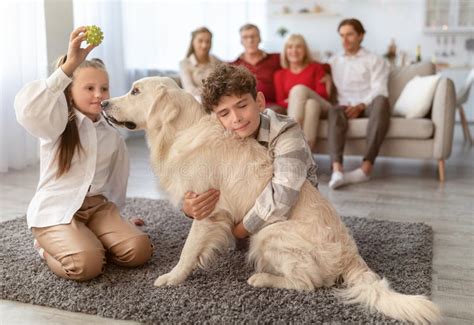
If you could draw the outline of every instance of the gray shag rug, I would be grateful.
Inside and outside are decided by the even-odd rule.
[[[157,288],[152,285],[158,276],[171,270],[177,262],[189,229],[191,222],[166,201],[134,198],[128,200],[124,216],[141,216],[147,224],[141,228],[151,236],[156,251],[151,260],[141,267],[133,269],[121,267],[109,263],[104,274],[88,282],[80,283],[57,278],[40,259],[32,245],[32,236],[26,225],[25,217],[1,223],[0,247],[1,299],[5,299],[119,319],[133,320],[146,323],[321,323],[385,323],[396,324],[400,323],[379,314],[369,313],[356,305],[344,305],[333,294],[332,289],[319,289],[311,293],[280,289],[254,288],[245,283],[253,270],[245,263],[245,250],[230,250],[208,271],[196,270],[184,284],[175,287]],[[395,290],[408,294],[421,294],[430,295],[432,270],[432,228],[424,224],[381,221],[352,217],[343,217],[344,222],[351,230],[363,257],[372,269],[389,280]]]

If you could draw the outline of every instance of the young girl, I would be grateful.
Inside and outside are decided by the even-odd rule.
[[[114,262],[121,265],[132,267],[145,263],[152,255],[152,245],[148,236],[120,217],[119,210],[124,204],[129,170],[129,163],[125,143],[116,130],[107,123],[101,113],[101,101],[109,98],[109,80],[103,63],[100,59],[84,60],[95,46],[81,47],[86,35],[86,27],[79,27],[71,33],[67,56],[60,59],[57,70],[47,79],[29,83],[16,95],[15,108],[18,121],[33,135],[40,139],[40,178],[37,190],[28,208],[27,221],[35,238],[35,247],[52,271],[60,277],[81,281],[94,278],[104,271],[106,251]]]
[[[201,27],[191,32],[191,39],[186,56],[187,57],[180,62],[180,76],[184,90],[190,93],[199,100],[202,87],[202,80],[207,78],[210,73],[221,61],[216,57],[210,53],[212,42],[212,33],[207,27]]]
[[[277,104],[288,108],[288,115],[298,121],[303,130],[311,149],[314,149],[319,121],[319,118],[326,114],[331,105],[328,101],[330,92],[330,83],[325,82],[328,78],[322,65],[313,61],[310,51],[304,38],[298,34],[294,34],[288,37],[281,55],[281,64],[283,68],[275,73],[274,80],[277,102]]]

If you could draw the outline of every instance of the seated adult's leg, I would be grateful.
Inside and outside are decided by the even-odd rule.
[[[331,104],[317,94],[313,92],[313,95],[309,98],[308,98],[304,107],[305,111],[305,116],[303,124],[303,129],[306,136],[310,145],[312,151],[314,151],[316,146],[317,138],[319,127],[320,119],[326,118],[328,113],[329,109],[331,109]]]
[[[346,138],[346,135],[348,127],[348,120],[345,114],[345,106],[336,106],[328,110],[328,143],[329,151],[332,163],[343,163],[343,155]]]
[[[368,161],[373,165],[388,131],[390,120],[390,115],[391,115],[388,98],[383,96],[377,96],[367,107],[364,111],[364,116],[368,116],[369,120],[367,128],[367,151],[364,157],[364,161]]]
[[[120,265],[132,267],[143,264],[150,259],[153,251],[153,247],[149,236],[140,230],[130,222],[121,218],[118,208],[112,202],[104,201],[97,209],[90,219],[87,225],[96,235],[105,247],[111,254],[112,260],[116,263]]]
[[[369,117],[369,120],[367,128],[367,151],[364,157],[361,167],[354,170],[344,175],[345,182],[348,184],[354,184],[368,181],[372,172],[374,162],[379,152],[381,146],[388,130],[390,119],[390,110],[387,97],[382,96],[378,96],[370,103],[364,111],[363,116]]]
[[[44,257],[49,268],[57,275],[64,278],[73,280],[82,281],[88,280],[96,277],[104,271],[106,262],[105,257],[105,250],[102,244],[92,232],[81,222],[73,218],[72,223],[40,228],[36,227],[32,228],[32,232],[39,245],[45,252]]]
[[[317,136],[319,121],[321,114],[321,107],[317,101],[311,98],[308,98],[304,106],[305,113],[304,114],[305,116],[302,127],[306,138],[312,152],[315,147],[316,140]]]
[[[328,110],[328,146],[331,159],[331,163],[333,170],[329,184],[330,189],[335,189],[345,184],[343,172],[343,155],[348,125],[348,120],[345,114],[345,106],[335,106]]]
[[[306,102],[309,97],[308,96],[309,92],[309,88],[303,85],[296,85],[291,88],[289,93],[288,100],[288,116],[293,118],[301,125],[303,125],[305,111],[304,107]]]

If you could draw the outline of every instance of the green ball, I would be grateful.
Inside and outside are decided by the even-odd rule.
[[[104,38],[102,30],[97,26],[95,25],[91,25],[93,26],[87,26],[86,29],[86,42],[89,44],[97,46],[98,45],[102,42]]]

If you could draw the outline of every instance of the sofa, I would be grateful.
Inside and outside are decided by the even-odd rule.
[[[441,78],[437,85],[431,109],[427,117],[411,119],[399,117],[392,117],[387,135],[378,156],[426,159],[432,159],[438,161],[438,169],[439,181],[443,182],[445,178],[445,160],[449,158],[451,153],[454,129],[456,96],[453,82],[449,79]],[[417,75],[422,76],[432,75],[436,73],[435,66],[429,62],[422,62],[393,70],[390,74],[388,83],[389,99],[390,107],[393,107],[407,82]],[[368,118],[350,119],[344,155],[364,155],[366,147],[365,139],[367,130]],[[328,121],[323,119],[319,125],[315,154],[328,154]]]

